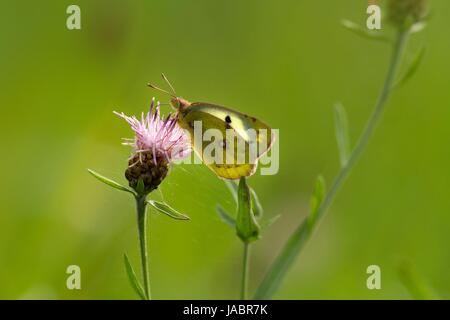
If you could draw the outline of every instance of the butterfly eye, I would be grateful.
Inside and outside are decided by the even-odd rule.
[[[178,98],[172,98],[170,101],[171,104],[173,108],[178,109],[180,106],[180,102]]]
[[[231,123],[231,119],[230,116],[227,115],[225,118],[226,123],[230,124]]]

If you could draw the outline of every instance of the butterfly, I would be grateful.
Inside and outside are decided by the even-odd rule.
[[[237,179],[253,175],[256,170],[259,158],[269,151],[274,141],[274,134],[268,125],[254,117],[220,105],[202,102],[190,102],[176,95],[175,90],[163,73],[163,78],[170,87],[171,93],[152,84],[147,85],[152,88],[163,92],[171,96],[170,104],[176,111],[176,118],[179,126],[189,132],[193,149],[206,165],[218,176],[225,179]],[[212,140],[215,140],[211,143],[206,144],[204,140]]]

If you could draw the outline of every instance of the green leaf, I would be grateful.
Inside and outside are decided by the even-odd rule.
[[[234,201],[235,199],[236,205],[238,202],[238,187],[234,180],[225,179],[224,181],[233,197]]]
[[[217,204],[216,207],[216,211],[223,222],[230,226],[234,228],[235,226],[235,219],[227,212],[225,210],[220,204]]]
[[[310,230],[308,227],[306,219],[300,225],[294,232],[288,240],[281,252],[277,257],[264,278],[260,285],[255,292],[254,299],[270,299],[279,287],[280,286],[285,275],[297,257],[310,235]]]
[[[241,240],[247,243],[258,239],[260,230],[259,226],[252,211],[251,199],[250,190],[246,182],[246,177],[241,177],[238,189],[238,212],[236,220],[236,230],[237,234]]]
[[[161,202],[153,200],[147,200],[147,203],[151,205],[153,207],[158,211],[165,214],[170,217],[174,219],[181,220],[191,220],[188,216],[181,213],[170,207],[168,204]]]
[[[263,209],[258,197],[256,193],[253,188],[250,187],[251,198],[252,204],[252,209],[254,214],[257,219],[261,218],[263,214]]]
[[[88,172],[100,181],[110,186],[119,190],[131,193],[134,195],[136,193],[130,189],[124,186],[123,186],[116,182],[110,179],[105,177],[90,169],[88,169]]]
[[[422,61],[426,51],[426,47],[422,47],[409,66],[407,70],[403,76],[394,86],[395,87],[399,87],[403,85],[415,74],[419,67]]]
[[[361,37],[366,39],[379,41],[386,42],[390,42],[390,39],[380,32],[379,31],[369,30],[351,21],[344,19],[345,20],[341,20],[341,24],[344,28]]]
[[[325,181],[323,177],[322,176],[318,176],[311,199],[310,208],[310,213],[308,217],[308,226],[311,231],[317,219],[317,215],[319,208],[322,203],[323,199],[325,195],[326,188],[325,187]]]
[[[124,254],[124,262],[129,281],[132,287],[142,300],[147,300],[146,294],[145,293],[142,287],[137,279],[136,274],[126,254]]]
[[[268,228],[272,225],[279,219],[281,215],[279,214],[272,217],[261,222],[261,229],[264,230]]]
[[[335,128],[336,138],[338,146],[340,158],[341,167],[345,167],[348,161],[350,154],[350,150],[349,135],[347,115],[344,107],[340,103],[336,103],[334,107],[335,121]]]

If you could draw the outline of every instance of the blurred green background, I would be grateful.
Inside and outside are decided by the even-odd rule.
[[[249,181],[259,195],[267,216],[283,215],[256,244],[252,253],[251,289],[255,288],[291,231],[307,214],[312,186],[317,175],[323,173],[329,185],[340,167],[334,133],[333,104],[341,100],[349,115],[351,139],[354,143],[369,115],[384,78],[390,53],[390,46],[361,39],[339,26],[343,17],[365,25],[367,1],[262,0],[196,1],[167,0],[163,1],[78,0],[74,1],[7,2],[3,4],[0,16],[0,89],[2,151],[0,170],[0,299],[42,298],[47,299],[135,299],[123,267],[123,253],[128,253],[137,271],[139,260],[134,204],[130,196],[99,183],[86,172],[88,167],[125,184],[123,175],[130,150],[120,144],[122,137],[133,137],[125,122],[112,114],[113,109],[133,115],[146,110],[153,94],[163,101],[168,98],[146,88],[147,81],[160,82],[160,72],[166,73],[182,97],[227,105],[256,116],[280,130],[280,171],[276,176],[253,176]],[[380,126],[322,223],[294,265],[275,298],[290,299],[334,298],[377,299],[411,299],[398,277],[397,267],[403,261],[409,261],[425,281],[443,297],[450,298],[450,214],[450,149],[448,144],[450,133],[450,81],[449,0],[433,0],[431,21],[423,33],[412,36],[405,59],[410,61],[424,43],[427,47],[426,57],[416,75],[392,96]],[[153,296],[157,299],[217,299],[238,298],[242,248],[233,231],[221,222],[213,209],[217,201],[231,211],[234,204],[224,184],[203,165],[175,167],[155,195],[191,217],[189,222],[176,221],[160,215],[149,214],[150,268]],[[366,289],[366,268],[373,263],[382,267],[382,290]],[[75,3],[81,7],[82,30],[66,29],[66,6]],[[81,290],[66,290],[66,267],[72,263],[81,266]]]

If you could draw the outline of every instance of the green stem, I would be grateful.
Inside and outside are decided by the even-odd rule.
[[[138,195],[136,198],[137,212],[138,224],[138,228],[140,247],[142,273],[144,284],[144,289],[147,299],[150,300],[151,298],[150,288],[149,281],[148,256],[147,251],[147,244],[146,223],[147,219],[146,210],[146,196]]]
[[[241,300],[245,300],[247,299],[248,285],[249,267],[250,249],[250,243],[244,241],[243,265],[242,273],[241,292]]]
[[[383,87],[375,105],[374,110],[366,125],[364,130],[359,138],[355,147],[352,152],[346,165],[342,167],[325,197],[318,209],[315,221],[317,222],[322,218],[333,201],[337,193],[355,165],[357,160],[365,148],[377,125],[380,119],[389,96],[394,86],[395,77],[407,42],[408,34],[408,30],[400,30],[397,34],[390,63],[386,78]],[[281,252],[274,262],[254,295],[256,299],[269,299],[277,290],[289,268],[291,266],[309,238],[317,223],[314,223],[310,229],[304,221],[294,232],[288,240]]]

